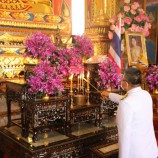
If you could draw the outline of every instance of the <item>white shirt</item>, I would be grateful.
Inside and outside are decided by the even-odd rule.
[[[112,93],[110,93],[109,98],[113,101],[118,102],[119,104],[117,111],[117,123],[119,139],[119,158],[157,158],[158,154],[158,150],[154,131],[153,122],[153,116],[152,99],[150,95],[147,91],[141,89],[141,87],[136,87],[138,88],[134,88],[129,91],[127,97],[122,100],[120,95]]]

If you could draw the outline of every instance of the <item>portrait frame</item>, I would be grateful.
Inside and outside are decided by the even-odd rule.
[[[135,65],[140,64],[144,66],[148,66],[148,61],[146,47],[146,42],[145,37],[143,33],[139,33],[126,31],[125,34],[125,42],[126,42],[125,44],[127,53],[128,61],[128,65],[131,66],[137,66]],[[133,48],[132,42],[133,42],[134,40],[137,46],[134,46],[137,48]],[[133,54],[135,53],[136,55]]]

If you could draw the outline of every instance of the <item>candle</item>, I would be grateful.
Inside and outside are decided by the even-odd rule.
[[[81,90],[82,84],[81,79],[81,75],[80,73],[80,78],[78,79],[80,79],[79,83],[80,81],[80,86],[79,90]]]
[[[88,70],[87,77],[87,90],[89,90],[90,77],[90,74]]]
[[[78,77],[78,83],[79,81],[78,87],[78,91],[80,91],[80,74]]]
[[[69,77],[70,81],[70,93],[74,92],[73,91],[73,74]]]
[[[84,73],[82,73],[82,89],[84,89],[83,78],[84,80]]]
[[[78,74],[78,80],[77,82],[78,92],[80,87],[79,78],[80,78]]]

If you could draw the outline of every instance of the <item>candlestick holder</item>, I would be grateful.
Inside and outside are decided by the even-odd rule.
[[[88,88],[86,92],[87,94],[87,101],[86,105],[90,105],[90,98],[89,93],[90,95],[90,90]]]
[[[70,107],[72,110],[74,105],[73,100],[73,93],[74,92],[70,91]]]
[[[47,94],[41,98],[44,100],[49,100],[49,98],[50,98],[48,94]]]

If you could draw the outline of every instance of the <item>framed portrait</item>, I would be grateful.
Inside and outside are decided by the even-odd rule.
[[[126,31],[125,34],[126,48],[128,60],[128,64],[129,66],[133,66],[139,64],[141,64],[143,66],[148,66],[148,61],[146,47],[145,38],[143,34],[141,33],[130,32]]]

